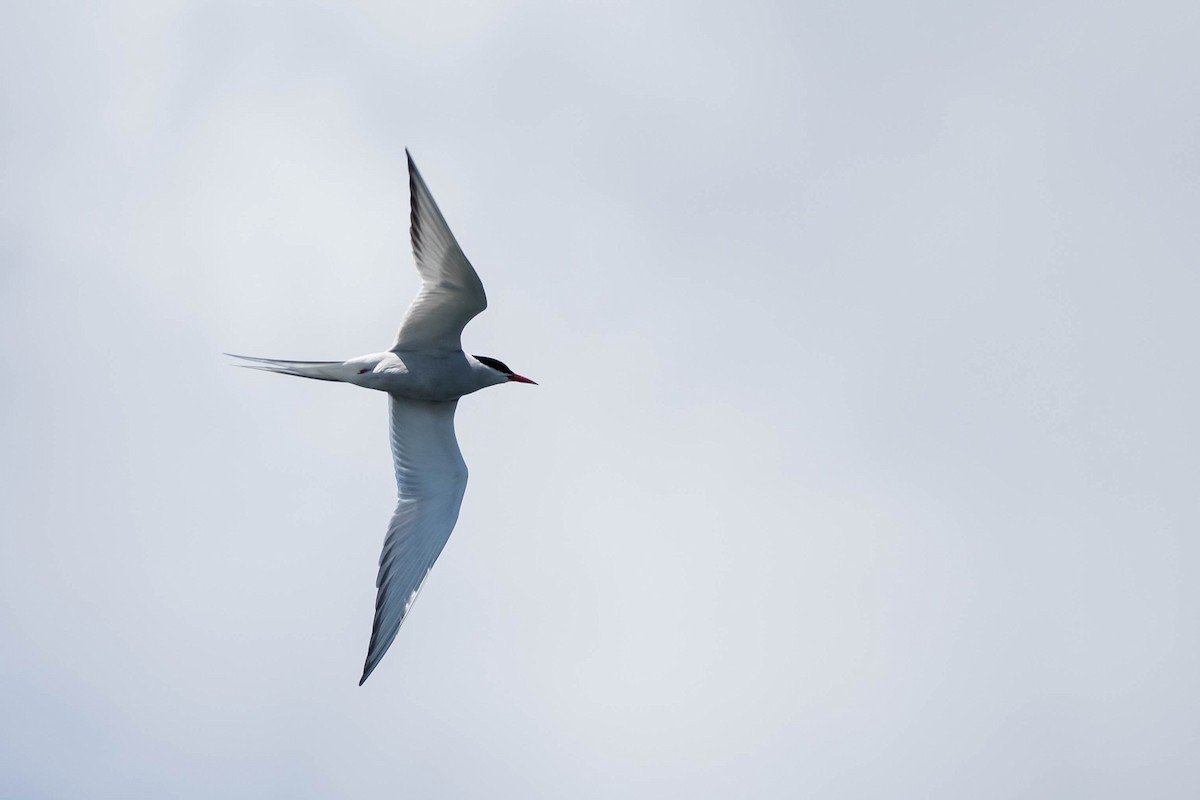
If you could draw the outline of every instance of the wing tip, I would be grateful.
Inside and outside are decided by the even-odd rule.
[[[370,676],[378,665],[380,658],[376,658],[373,663],[369,653],[369,655],[364,664],[362,675],[357,685],[362,686]]]

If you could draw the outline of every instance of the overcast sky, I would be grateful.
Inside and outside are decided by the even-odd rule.
[[[0,33],[0,797],[19,798],[1013,798],[1200,797],[1200,423],[1200,227],[1200,7],[1196,3],[496,2],[377,3],[6,3]],[[488,289],[491,308],[465,331],[466,346],[542,383],[489,389],[460,403],[457,428],[472,477],[457,529],[387,658],[363,688],[356,686],[371,629],[376,561],[394,499],[384,397],[360,389],[229,369],[220,352],[334,360],[387,348],[418,283],[407,240],[406,145]]]

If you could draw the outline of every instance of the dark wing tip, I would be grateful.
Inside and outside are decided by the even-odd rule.
[[[363,685],[367,679],[382,660],[383,652],[376,653],[378,639],[380,627],[380,619],[384,599],[381,591],[376,598],[376,610],[373,622],[367,655],[364,661],[363,672],[359,682],[359,686]],[[385,647],[384,652],[389,649]]]
[[[370,676],[378,665],[382,657],[382,653],[372,660],[370,652],[364,664],[363,672],[358,684],[361,687]]]
[[[408,158],[410,205],[409,219],[410,223],[410,237],[414,253],[418,260],[421,256],[422,240],[422,223],[420,211],[420,203],[418,187],[419,173],[413,160],[406,147],[406,154]]]

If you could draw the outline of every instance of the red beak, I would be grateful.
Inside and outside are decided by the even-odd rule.
[[[514,373],[508,376],[508,380],[518,382],[536,385],[538,385],[536,382],[528,378]]]

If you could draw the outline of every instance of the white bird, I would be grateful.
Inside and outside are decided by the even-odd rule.
[[[515,373],[498,359],[464,354],[460,336],[466,324],[488,306],[481,281],[456,241],[407,150],[411,200],[411,237],[416,266],[424,283],[403,319],[395,344],[389,351],[356,357],[342,362],[289,361],[230,355],[253,363],[238,366],[315,379],[348,383],[389,393],[390,435],[398,497],[379,561],[376,607],[369,647],[359,685],[372,673],[391,644],[456,523],[469,474],[454,435],[454,415],[459,398],[480,389],[509,382],[536,383]]]

